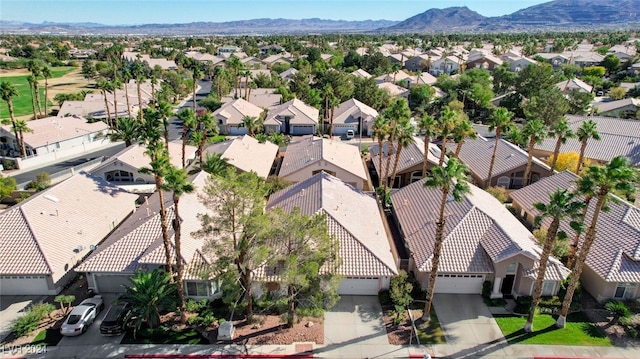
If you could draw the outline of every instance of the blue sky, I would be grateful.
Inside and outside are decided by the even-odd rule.
[[[444,8],[454,6],[465,6],[485,16],[497,16],[511,13],[520,9],[550,1],[546,0],[443,0],[439,1],[417,0],[253,0],[80,0],[0,0],[0,19],[39,23],[44,21],[63,22],[94,22],[111,25],[118,24],[173,23],[183,23],[199,21],[219,22],[260,18],[278,18],[297,19],[310,18],[354,20],[379,19],[402,20],[432,8]]]

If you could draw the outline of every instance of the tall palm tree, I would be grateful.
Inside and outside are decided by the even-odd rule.
[[[394,147],[397,123],[403,123],[405,119],[409,119],[411,114],[406,99],[400,98],[395,101],[385,112],[386,112],[385,116],[390,119],[390,127],[388,139],[389,147],[387,153],[387,159],[385,167],[385,177],[383,177],[386,183],[384,189],[390,188],[393,180],[389,176],[390,173],[391,155],[396,149]]]
[[[192,193],[196,187],[189,181],[187,172],[182,167],[180,169],[170,165],[163,186],[163,190],[172,192],[172,197],[174,205],[174,217],[172,221],[172,226],[174,230],[174,237],[175,255],[177,278],[177,288],[179,301],[178,303],[181,314],[181,320],[184,324],[186,320],[185,313],[184,283],[184,269],[181,251],[181,218],[179,214],[179,205],[180,197],[184,194]]]
[[[199,162],[201,167],[204,160],[204,148],[210,137],[218,135],[218,128],[216,124],[213,115],[209,112],[205,112],[202,116],[198,116],[197,120],[198,124],[197,125],[201,134],[201,138],[198,144]]]
[[[576,287],[580,278],[586,260],[590,252],[591,247],[596,238],[597,226],[600,214],[606,207],[609,198],[609,194],[612,190],[619,194],[630,195],[635,192],[635,184],[638,180],[638,171],[632,166],[624,156],[619,156],[612,159],[605,167],[593,166],[589,166],[584,176],[578,180],[578,189],[582,194],[593,197],[597,199],[594,207],[592,217],[583,242],[578,254],[575,265],[572,269],[571,278],[563,301],[560,315],[556,322],[556,326],[564,328],[566,324],[566,320]]]
[[[165,142],[165,145],[168,152],[169,134],[168,130],[169,126],[169,117],[173,116],[174,112],[173,111],[173,107],[166,101],[160,101],[157,105],[157,110],[160,115],[162,119],[163,130],[163,134]]]
[[[498,144],[499,144],[501,136],[503,132],[508,132],[513,125],[512,118],[513,114],[503,107],[498,107],[493,113],[491,118],[488,123],[489,125],[489,130],[491,131],[495,130],[495,141],[489,168],[487,183],[485,183],[485,186],[491,186],[492,180],[493,169],[494,167]]]
[[[48,115],[47,105],[48,101],[48,79],[52,77],[52,74],[49,67],[45,65],[42,69],[42,74],[45,80],[45,92],[44,111],[45,115]]]
[[[141,122],[143,119],[142,98],[141,89],[141,82],[144,81],[145,76],[144,72],[144,68],[142,64],[138,59],[131,64],[130,70],[133,77],[136,81],[138,100],[139,107],[138,112],[139,110],[138,117]]]
[[[30,128],[29,128],[25,120],[17,120],[16,123],[15,128],[18,132],[20,139],[21,151],[21,155],[23,158],[27,156],[26,153],[26,148],[24,140],[24,133],[27,132],[32,132],[34,131]]]
[[[114,119],[116,118],[112,119],[110,110],[109,105],[107,93],[111,91],[112,91],[112,84],[108,81],[104,79],[99,79],[96,84],[98,89],[100,89],[103,95],[106,111],[107,116],[106,121],[110,128],[113,129],[114,125],[112,120],[116,120]]]
[[[122,74],[123,82],[125,93],[127,109],[127,116],[131,118],[131,107],[129,95],[128,91],[128,87],[129,81],[133,78],[129,69],[126,68],[122,70]]]
[[[36,77],[32,75],[31,75],[27,77],[27,80],[29,84],[31,98],[33,114],[33,118],[34,120],[38,119],[37,108],[36,101],[36,97],[34,91],[35,85],[34,85],[37,81]]]
[[[383,149],[383,145],[389,133],[389,127],[390,123],[388,119],[383,115],[385,114],[380,114],[375,120],[372,126],[372,136],[377,140],[378,148],[378,152],[379,186],[383,186],[383,181],[386,185],[386,177],[383,171],[382,164],[384,152]]]
[[[600,140],[601,138],[599,133],[597,130],[597,123],[592,120],[585,120],[581,125],[576,132],[576,136],[581,143],[578,162],[575,173],[579,175],[582,165],[584,158],[584,153],[587,145],[587,141],[590,139]]]
[[[438,221],[436,224],[436,235],[432,259],[432,265],[423,316],[423,320],[430,320],[430,313],[441,255],[444,239],[444,231],[446,223],[445,212],[445,206],[451,195],[455,201],[462,201],[464,193],[469,193],[470,189],[465,175],[466,167],[455,158],[451,158],[445,166],[437,166],[432,169],[424,184],[424,187],[438,189],[441,193],[441,198]]]
[[[448,137],[452,134],[456,126],[456,122],[457,116],[456,112],[447,106],[441,111],[440,115],[436,121],[439,136],[442,138],[441,147],[441,151],[439,161],[439,166],[443,165],[446,154],[446,145],[448,141]]]
[[[429,147],[431,140],[436,134],[436,123],[434,117],[430,115],[425,113],[418,119],[417,126],[419,132],[424,133],[424,149],[422,169],[422,178],[426,177],[427,172],[428,162]]]
[[[256,133],[260,131],[261,125],[259,119],[256,117],[250,116],[246,115],[248,116],[243,117],[242,122],[245,128],[247,129],[249,136],[255,136]]]
[[[477,138],[477,134],[471,123],[468,118],[465,118],[466,116],[460,117],[453,131],[453,141],[457,143],[456,149],[454,155],[455,158],[458,158],[463,144],[466,138],[470,138],[473,139]]]
[[[411,125],[408,119],[403,119],[402,123],[399,123],[396,133],[396,150],[394,163],[391,178],[395,179],[397,172],[397,168],[400,161],[401,152],[403,148],[406,148],[415,143],[414,135],[415,129],[413,125]]]
[[[340,101],[338,97],[332,96],[329,100],[330,111],[329,130],[329,135],[332,140],[333,137],[333,125],[335,108],[340,105]]]
[[[39,84],[37,80],[37,79],[41,74],[41,70],[38,64],[34,61],[29,61],[28,66],[29,71],[31,71],[32,75],[36,80],[33,84],[36,101],[39,115],[42,115],[41,100],[39,90]]]
[[[195,113],[197,110],[197,104],[196,93],[198,82],[202,77],[202,72],[199,67],[197,63],[195,63],[194,66],[192,74],[193,83],[192,92],[192,102],[193,112]]]
[[[140,133],[142,129],[139,121],[132,119],[128,117],[121,117],[117,119],[117,127],[109,136],[112,141],[124,141],[126,148],[130,146],[135,142],[137,142],[140,138]]]
[[[183,122],[182,141],[182,167],[185,168],[186,166],[185,150],[188,139],[189,133],[191,131],[195,128],[196,120],[195,113],[190,109],[187,108],[179,112],[177,116],[179,120]]]
[[[559,232],[559,227],[562,220],[566,218],[574,219],[579,216],[580,211],[585,204],[575,201],[576,194],[566,189],[559,189],[555,192],[549,194],[549,200],[548,204],[540,202],[534,203],[534,208],[539,211],[540,215],[536,217],[535,223],[538,227],[544,218],[551,218],[551,222],[547,229],[547,233],[539,263],[539,267],[534,289],[534,293],[528,318],[524,328],[525,332],[533,332],[533,327],[534,315],[542,294],[542,287],[549,259],[558,235],[565,237],[565,232]]]
[[[12,100],[13,97],[17,97],[19,95],[17,90],[15,88],[10,82],[6,81],[0,81],[0,97],[7,103],[9,114],[17,144],[18,148],[22,147],[21,141],[19,139],[18,133],[16,127],[16,122],[14,110]]]
[[[556,138],[556,142],[551,163],[550,164],[550,175],[552,175],[556,164],[559,153],[560,153],[561,145],[566,143],[567,139],[572,138],[575,136],[573,132],[569,126],[567,119],[564,117],[554,124],[548,134],[549,138],[550,137]]]
[[[114,78],[111,82],[112,91],[113,95],[114,115],[114,125],[116,129],[118,124],[117,118],[118,119],[119,118],[119,114],[117,106],[117,90],[121,88],[122,84],[120,80],[116,78]]]
[[[525,169],[523,186],[528,186],[530,178],[532,161],[533,157],[533,151],[535,144],[540,144],[544,139],[547,134],[548,129],[543,120],[531,120],[526,123],[523,130],[523,134],[528,138],[528,156],[527,165]]]
[[[234,80],[235,92],[235,98],[238,98],[239,82],[240,82],[239,77],[241,71],[243,67],[242,63],[238,57],[232,54],[225,62],[226,66],[231,69]],[[223,93],[218,95],[223,96]]]

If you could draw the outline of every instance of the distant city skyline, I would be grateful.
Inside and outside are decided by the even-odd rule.
[[[19,21],[35,23],[50,22],[69,23],[90,22],[108,25],[127,25],[160,23],[221,22],[262,18],[278,18],[295,19],[316,18],[336,20],[389,20],[400,21],[423,12],[431,8],[441,8],[464,6],[484,16],[499,16],[509,14],[521,9],[550,1],[550,0],[450,0],[436,1],[410,0],[252,0],[72,0],[1,0],[0,5],[0,20],[9,21]]]

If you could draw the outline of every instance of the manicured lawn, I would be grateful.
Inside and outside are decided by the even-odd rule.
[[[28,75],[19,76],[1,77],[0,81],[8,81],[14,86],[18,93],[18,96],[12,98],[12,102],[14,109],[15,116],[29,115],[33,113],[31,98],[32,98],[28,80],[27,81]],[[77,68],[73,67],[56,67],[51,68],[52,78],[62,77]],[[5,101],[0,101],[0,118],[9,118],[9,114],[7,105]],[[39,89],[41,102],[41,107],[44,108],[44,103],[45,99],[44,95],[45,91],[44,86],[44,82],[40,80],[41,84]],[[48,107],[49,109],[52,104],[49,100]]]
[[[202,336],[196,329],[187,329],[183,331],[175,332],[168,329],[164,331],[160,330],[149,336],[143,336],[141,332],[137,333],[136,338],[133,337],[132,331],[127,331],[120,344],[192,344],[190,345],[199,344],[209,344],[209,341],[202,337]]]
[[[431,310],[430,321],[428,324],[419,317],[414,317],[418,337],[421,345],[430,344],[442,344],[446,342],[444,334],[438,318],[435,312],[435,310]],[[420,315],[422,315],[422,311],[420,311]]]
[[[61,335],[59,330],[48,328],[50,329],[43,330],[37,334],[37,336],[33,340],[31,344],[33,345],[56,346],[63,336]]]
[[[518,343],[525,344],[577,345],[594,346],[611,346],[612,344],[603,332],[592,323],[581,312],[569,315],[565,329],[560,329],[555,326],[555,317],[545,314],[536,314],[534,321],[534,333],[525,333],[523,329],[526,321],[526,317],[514,316],[494,316],[496,321],[508,342],[512,344]]]

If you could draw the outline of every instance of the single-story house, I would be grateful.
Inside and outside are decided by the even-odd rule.
[[[248,102],[259,107],[263,109],[268,109],[277,106],[281,103],[282,95],[275,93],[276,89],[264,88],[259,88],[255,89],[249,89],[249,95],[247,101]],[[230,102],[235,100],[234,96],[234,92],[232,89],[231,93],[221,99],[221,102],[224,103]]]
[[[410,91],[407,89],[390,82],[385,82],[377,84],[378,88],[382,89],[388,92],[390,96],[395,97],[397,97],[408,98],[409,96]]]
[[[476,51],[469,54],[469,56],[466,62],[467,69],[471,69],[476,68],[484,69],[489,71],[493,71],[496,67],[500,66],[503,62],[501,59],[491,54],[480,51]]]
[[[255,69],[259,69],[265,67],[265,65],[262,61],[262,60],[256,57],[252,56],[248,56],[240,60],[240,62],[246,67],[244,68]]]
[[[392,188],[399,188],[422,179],[422,172],[424,155],[425,151],[424,146],[424,139],[419,137],[414,137],[414,143],[408,147],[402,149],[397,167],[397,173]],[[371,164],[373,165],[379,179],[385,170],[388,157],[391,156],[391,161],[387,178],[391,175],[395,161],[395,150],[389,151],[389,142],[383,143],[382,164],[383,168],[379,169],[379,155],[378,144],[375,143],[368,148],[371,156]],[[427,172],[434,166],[437,166],[439,162],[440,151],[437,145],[429,143],[427,156]],[[445,162],[447,161],[445,156]]]
[[[399,70],[399,71],[381,75],[375,78],[376,84],[379,84],[387,82],[394,83],[407,83],[407,81],[410,81],[411,75],[407,74],[405,71]]]
[[[471,184],[469,193],[464,195],[461,202],[451,201],[445,205],[446,221],[444,231],[444,240],[434,293],[481,294],[484,281],[493,282],[491,297],[496,298],[506,295],[521,296],[532,296],[542,249],[537,245],[531,232],[496,199],[488,193]],[[433,254],[440,203],[442,194],[439,189],[425,187],[425,178],[392,193],[391,200],[395,217],[406,246],[411,255],[409,267],[422,287],[427,289],[432,266]],[[551,257],[545,276],[542,291],[542,295],[555,295],[560,287],[560,282],[569,275],[569,271],[561,262]]]
[[[164,70],[175,70],[178,68],[176,63],[172,60],[168,60],[163,58],[152,58],[147,54],[142,54],[135,52],[131,52],[125,51],[122,56],[125,61],[132,62],[138,59],[143,62],[147,63],[152,70],[155,66],[159,66]]]
[[[358,147],[335,140],[315,137],[311,136],[302,138],[288,145],[281,164],[278,176],[290,182],[301,182],[320,172],[326,172],[361,190],[370,191],[372,187],[369,181],[365,165],[361,157]]]
[[[626,300],[640,298],[638,287],[640,283],[640,258],[638,250],[640,246],[640,209],[622,200],[608,202],[609,211],[601,212],[596,230],[596,238],[587,257],[581,278],[583,287],[597,300],[601,302],[611,299]],[[549,199],[548,194],[560,188],[564,189],[573,188],[578,177],[568,170],[542,180],[536,183],[511,193],[514,209],[530,224],[539,213],[532,205],[537,202],[548,203]],[[568,235],[570,242],[574,239],[575,233],[570,227],[567,221],[563,221],[560,228]],[[585,222],[588,226],[593,211],[589,210]],[[589,206],[593,209],[596,201],[591,201]]]
[[[600,141],[590,139],[587,144],[584,157],[591,160],[593,164],[598,163],[602,164],[608,162],[615,157],[621,155],[627,157],[634,166],[640,166],[640,128],[637,121],[610,117],[590,116],[566,115],[569,126],[575,133],[584,121],[591,120],[597,122],[597,130],[601,137]],[[552,138],[547,138],[540,144],[535,145],[533,155],[542,159],[546,159],[553,153],[556,140]],[[574,151],[579,153],[581,145],[580,141],[576,138],[572,138],[560,147],[560,152],[567,152]]]
[[[614,117],[634,119],[635,120],[638,112],[640,109],[640,99],[634,98],[627,98],[608,102],[599,102],[593,103],[594,110],[596,109],[599,116]]]
[[[372,194],[361,191],[333,176],[323,172],[271,195],[267,204],[267,209],[280,208],[288,213],[298,206],[304,215],[325,214],[330,235],[339,242],[339,255],[342,261],[336,273],[343,276],[338,288],[338,295],[377,295],[380,290],[389,288],[391,278],[397,274],[397,256],[390,242],[390,234],[387,230],[376,200]],[[271,274],[263,267],[260,271],[256,271],[256,277],[267,283],[278,281],[277,273]]]
[[[534,60],[530,59],[526,57],[525,57],[520,58],[507,60],[504,60],[509,62],[510,70],[513,72],[519,72],[521,71],[528,66],[537,64],[538,63]]]
[[[294,68],[290,68],[280,73],[279,75],[283,80],[287,82],[291,81],[298,72],[298,70]]]
[[[431,85],[435,85],[437,82],[437,78],[427,72],[423,72],[418,74],[411,77],[410,80],[410,86],[417,85],[422,85],[426,84]]]
[[[363,134],[370,135],[370,129],[373,123],[378,116],[378,112],[374,109],[363,103],[353,98],[342,103],[334,110],[333,121],[333,135],[344,135],[349,130],[354,131],[354,134],[359,134],[361,130]]]
[[[274,165],[274,161],[278,153],[278,146],[268,141],[261,143],[251,136],[244,135],[231,140],[223,141],[212,145],[206,148],[206,153],[219,153],[229,164],[235,166],[239,171],[246,172],[254,171],[259,177],[266,178],[271,174]]]
[[[79,266],[76,271],[85,273],[89,287],[97,293],[123,293],[123,285],[131,285],[129,279],[139,270],[151,271],[157,268],[164,268],[166,264],[165,250],[163,243],[159,210],[159,196],[154,194],[114,232]],[[197,198],[201,194],[209,175],[201,171],[192,181],[196,189],[193,193],[183,195],[180,200],[181,228],[181,254],[185,269],[185,295],[190,298],[199,299],[205,298],[212,299],[222,294],[218,280],[209,276],[210,272],[206,270],[214,260],[203,249],[206,243],[200,238],[196,238],[191,234],[202,227],[198,214],[208,213],[207,209]],[[168,218],[168,222],[174,218],[174,208],[170,196],[165,196]],[[169,230],[171,238],[172,257],[175,266],[174,231],[170,225]]]
[[[564,80],[555,84],[555,86],[561,90],[565,94],[569,93],[574,90],[585,93],[590,93],[593,91],[593,87],[589,85],[583,81],[577,78],[573,78],[565,81]]]
[[[294,98],[287,102],[274,107],[269,110],[264,121],[264,129],[266,133],[272,132],[279,133],[283,133],[293,135],[307,135],[316,133],[319,117],[319,110],[306,104],[300,100]]]
[[[556,53],[539,53],[534,56],[539,57],[540,57],[544,59],[553,66],[554,69],[560,67],[560,65],[568,64],[570,60],[570,58],[564,55]]]
[[[258,119],[262,117],[263,109],[241,98],[232,101],[224,103],[220,108],[213,112],[213,115],[219,128],[221,134],[230,135],[243,135],[248,133],[248,129],[244,125],[243,121],[246,116]]]
[[[367,79],[373,76],[366,71],[362,69],[357,69],[350,73],[355,76],[366,79]]]
[[[580,53],[573,57],[572,62],[576,65],[582,68],[589,66],[595,66],[600,65],[604,57],[598,53],[594,52],[588,52],[584,53]]]
[[[273,55],[267,56],[266,58],[262,59],[262,62],[269,68],[278,63],[285,63],[290,64],[294,61],[291,58],[283,56],[282,54],[275,54]]]
[[[33,156],[42,155],[53,152],[57,152],[73,148],[80,148],[93,142],[105,139],[109,126],[105,123],[101,121],[89,123],[85,118],[72,116],[68,117],[56,117],[54,116],[30,121],[26,124],[31,130],[31,132],[23,132],[23,137],[26,149],[27,156]],[[19,157],[21,152],[11,125],[4,125],[0,127],[0,154],[4,156],[13,157]]]
[[[138,196],[124,191],[97,177],[81,172],[55,186],[49,188],[0,213],[0,294],[5,295],[57,295],[69,281],[75,277],[75,266],[101,243],[105,237],[135,210],[135,202]]]

